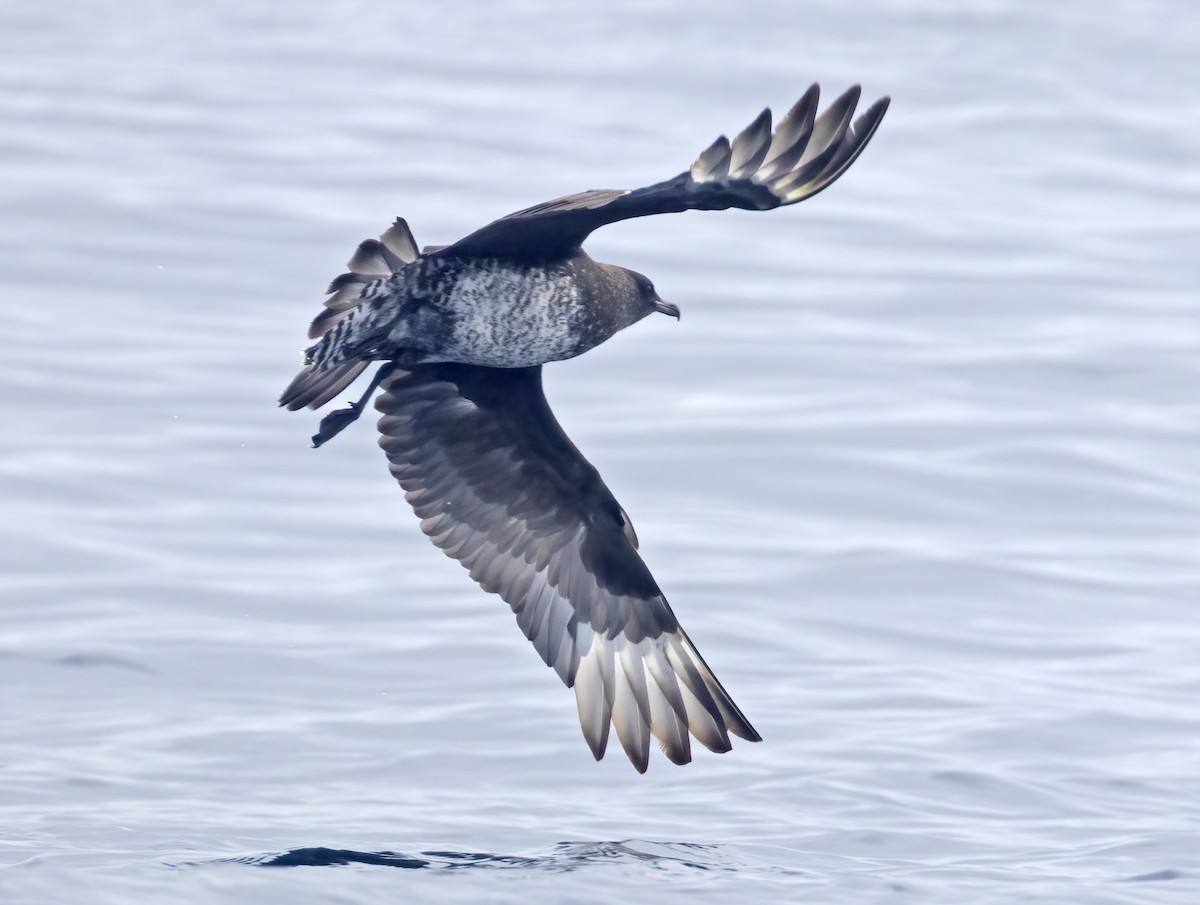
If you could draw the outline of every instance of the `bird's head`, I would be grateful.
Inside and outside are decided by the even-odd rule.
[[[628,275],[632,278],[639,302],[647,308],[647,314],[656,312],[672,316],[678,320],[680,316],[680,310],[678,306],[672,303],[664,301],[657,293],[652,282],[642,274],[632,271],[627,271]]]

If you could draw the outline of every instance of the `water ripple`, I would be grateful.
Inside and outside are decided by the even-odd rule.
[[[681,843],[650,843],[629,840],[610,842],[560,842],[544,852],[516,855],[480,852],[424,851],[409,854],[387,851],[367,852],[321,847],[306,847],[275,854],[219,860],[265,867],[315,867],[360,864],[407,869],[508,869],[568,872],[599,863],[629,863],[654,870],[735,870],[734,865],[723,862],[718,846]]]

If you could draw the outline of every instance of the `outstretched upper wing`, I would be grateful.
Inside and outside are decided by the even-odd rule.
[[[765,110],[731,142],[722,135],[695,161],[690,170],[664,182],[633,191],[593,190],[546,202],[503,217],[438,252],[458,256],[518,256],[549,259],[576,249],[593,230],[615,221],[663,213],[734,208],[764,210],[798,202],[815,195],[836,180],[855,160],[875,132],[891,100],[887,96],[873,103],[856,121],[853,116],[862,90],[856,84],[816,117],[820,89],[814,83],[772,131],[770,110]]]
[[[638,771],[646,770],[651,734],[676,764],[691,761],[689,732],[713,751],[730,750],[729,732],[754,742],[760,739],[687,638],[636,549],[637,542],[629,520],[596,471],[568,439],[551,412],[541,389],[541,368],[496,369],[457,364],[434,364],[397,372],[385,382],[376,406],[382,413],[380,443],[425,532],[448,555],[460,561],[485,590],[498,594],[512,607],[520,627],[542,657],[575,692],[583,733],[597,760],[604,754],[611,721],[626,752]]]

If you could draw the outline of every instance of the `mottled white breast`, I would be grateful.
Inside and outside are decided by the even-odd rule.
[[[430,283],[426,299],[415,294],[412,314],[405,319],[407,336],[400,342],[414,345],[426,353],[425,361],[446,361],[496,367],[527,367],[574,356],[581,351],[581,294],[570,264],[541,268],[515,268],[494,260],[436,276]]]

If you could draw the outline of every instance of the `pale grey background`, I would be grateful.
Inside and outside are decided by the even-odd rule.
[[[0,371],[0,894],[8,901],[542,901],[693,900],[1139,903],[1200,898],[1200,37],[1187,3],[549,3],[5,2],[0,8],[0,269],[4,334]],[[767,740],[677,769],[658,756],[639,778],[618,753],[594,764],[576,726],[573,701],[520,635],[504,603],[485,595],[421,536],[364,421],[319,452],[305,447],[317,417],[276,410],[324,288],[358,242],[404,214],[421,242],[444,243],[511,209],[576,190],[636,186],[674,175],[720,131],[737,131],[767,103],[782,111],[815,79],[831,97],[853,81],[895,102],[874,142],[841,183],[808,204],[768,214],[696,214],[621,224],[594,237],[592,255],[644,270],[685,317],[647,321],[583,359],[547,369],[548,392],[561,420],[634,517],[647,559],[701,650]],[[379,852],[515,855],[464,869],[402,871],[380,867],[263,869],[254,860],[317,846]]]

